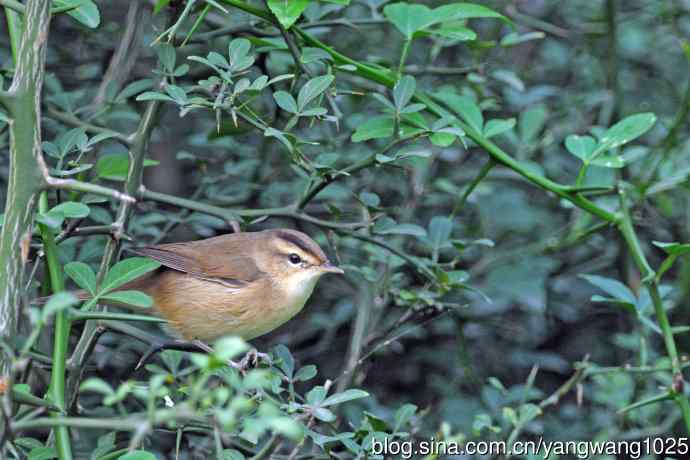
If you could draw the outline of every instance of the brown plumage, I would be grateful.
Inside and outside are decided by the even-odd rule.
[[[134,249],[133,252],[156,260],[162,264],[162,268],[120,288],[141,290],[153,298],[155,312],[170,323],[170,328],[185,339],[209,341],[226,334],[233,334],[249,339],[265,334],[286,322],[302,309],[320,276],[326,273],[344,273],[341,269],[332,265],[319,246],[306,234],[288,228],[255,232],[235,233],[197,241],[167,244]]]

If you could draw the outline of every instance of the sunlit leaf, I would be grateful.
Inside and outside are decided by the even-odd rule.
[[[268,0],[267,4],[269,8],[284,28],[288,29],[297,21],[309,3],[309,0]]]

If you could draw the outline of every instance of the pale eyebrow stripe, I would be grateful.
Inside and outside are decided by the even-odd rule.
[[[282,232],[278,234],[280,238],[296,246],[305,252],[313,255],[313,249],[306,245],[304,241],[295,235],[288,233],[282,233]]]

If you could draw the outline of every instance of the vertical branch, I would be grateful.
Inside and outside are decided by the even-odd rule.
[[[371,287],[365,283],[359,289],[358,301],[361,302],[360,308],[357,309],[357,313],[351,334],[349,347],[343,370],[343,377],[338,384],[337,388],[337,392],[344,391],[350,385],[355,370],[361,357],[365,336],[367,332],[374,300],[374,296]]]
[[[690,403],[684,391],[685,383],[680,360],[671,325],[660,294],[656,273],[650,266],[641,247],[638,237],[634,229],[627,202],[625,192],[621,189],[619,194],[622,216],[619,226],[619,230],[628,246],[634,261],[643,276],[643,281],[649,294],[653,304],[656,318],[662,333],[667,354],[671,362],[671,371],[673,375],[673,382],[669,392],[680,409],[687,432],[690,433]]]
[[[52,403],[61,411],[65,411],[65,369],[71,324],[66,310],[56,312],[55,318],[53,355],[50,386],[49,392]],[[52,293],[56,293],[64,290],[64,275],[58,258],[57,249],[53,232],[49,227],[43,224],[38,224],[42,240]],[[65,426],[56,426],[55,430],[56,446],[60,460],[68,460],[72,458],[72,453],[69,429]],[[39,199],[39,210],[43,213],[48,212],[48,201],[47,192],[43,191]],[[57,412],[53,416],[61,416]]]
[[[41,152],[40,121],[40,100],[50,16],[50,0],[30,0],[26,5],[23,30],[14,77],[5,100],[10,117],[10,164],[5,211],[5,219],[0,236],[0,328],[0,340],[10,344],[13,340],[22,292],[25,265],[27,260],[31,233],[32,218],[37,202],[38,194],[44,184],[44,175],[48,174]],[[6,356],[1,356],[0,361],[0,375],[8,374],[10,364]]]
[[[154,127],[160,103],[152,100],[147,106],[140,122],[129,153],[129,169],[123,192],[128,195],[136,195],[142,184],[143,177],[144,161],[149,145],[150,137]],[[69,360],[69,375],[67,385],[67,391],[71,396],[70,406],[76,402],[77,389],[82,369],[92,350],[99,332],[98,321],[92,320],[86,322],[81,336]],[[127,224],[133,208],[133,203],[123,200],[120,205],[116,219],[113,225],[115,229],[113,236],[107,243],[101,263],[98,278],[98,283],[102,280],[113,261],[118,250],[121,237],[126,233]]]

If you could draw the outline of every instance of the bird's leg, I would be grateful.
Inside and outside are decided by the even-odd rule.
[[[256,367],[259,362],[263,361],[270,366],[272,363],[272,359],[268,354],[259,352],[256,348],[253,348],[247,352],[243,358],[239,363],[242,369],[247,369],[251,366]]]

